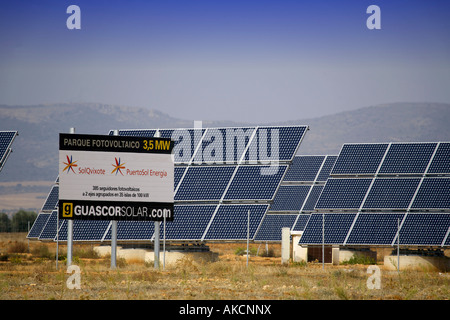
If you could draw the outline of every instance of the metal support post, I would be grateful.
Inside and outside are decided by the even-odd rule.
[[[250,210],[248,210],[247,225],[247,261],[246,263],[248,268],[249,260],[249,243],[250,227]]]
[[[117,265],[117,220],[112,220],[111,223],[111,269],[116,269]]]
[[[155,221],[154,224],[154,229],[155,227],[154,234],[155,238],[154,243],[154,267],[155,269],[159,269],[160,263],[159,265],[160,247],[160,223],[159,221]]]
[[[67,266],[71,266],[72,265],[73,245],[73,221],[74,220],[70,219],[66,222],[68,222],[67,237]],[[75,134],[75,128],[73,127],[71,128],[70,129],[70,134]],[[59,227],[58,223],[57,225],[57,229]]]
[[[116,269],[117,265],[117,220],[112,220],[111,223],[111,269]],[[114,130],[113,134],[114,136],[118,136],[119,135],[119,131],[118,130]]]

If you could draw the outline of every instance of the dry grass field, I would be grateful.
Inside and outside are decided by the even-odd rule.
[[[114,271],[110,267],[110,259],[96,257],[91,245],[74,245],[73,264],[80,267],[80,289],[69,289],[67,283],[69,276],[63,256],[56,267],[55,254],[55,244],[32,241],[28,244],[25,234],[0,234],[0,300],[7,300],[230,300],[418,300],[448,300],[450,296],[450,273],[422,271],[386,271],[381,264],[381,289],[368,289],[367,282],[370,276],[367,272],[368,265],[325,265],[325,270],[320,263],[292,263],[282,266],[278,246],[270,245],[275,257],[251,256],[248,268],[246,262],[246,257],[237,255],[236,250],[246,244],[209,244],[211,251],[218,253],[218,262],[196,262],[187,258],[162,270],[155,270],[153,265],[126,262],[119,259],[118,266]],[[58,251],[64,255],[66,248],[61,244]]]

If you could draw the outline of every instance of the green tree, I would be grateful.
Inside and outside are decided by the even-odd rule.
[[[37,216],[38,215],[34,212],[27,211],[23,210],[20,210],[13,215],[11,225],[11,231],[16,232],[24,232],[28,231],[28,222],[30,223],[30,227],[32,226]]]
[[[0,232],[10,232],[11,230],[11,221],[6,213],[0,213]]]

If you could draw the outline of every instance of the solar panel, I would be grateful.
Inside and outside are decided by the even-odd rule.
[[[412,208],[417,209],[443,209],[450,210],[450,177],[445,178],[424,178],[412,205]]]
[[[304,205],[302,209],[303,212],[312,211],[314,210],[317,202],[322,192],[324,186],[320,185],[313,185],[310,193],[307,199],[306,200]]]
[[[299,214],[297,217],[297,219],[293,226],[292,231],[304,231],[305,227],[308,222],[311,215],[312,214]]]
[[[243,166],[239,166],[235,175],[233,178],[225,195],[224,200],[232,201],[243,200],[272,200],[279,186],[288,166],[286,165],[265,166],[259,165],[247,165]]]
[[[209,201],[214,200],[219,201],[223,195],[228,184],[236,168],[235,166],[190,166],[187,170],[185,175],[178,188],[175,194],[175,201]]]
[[[267,210],[269,205],[265,204],[250,204],[246,205],[229,204],[225,205],[220,205],[211,222],[206,232],[204,239],[207,240],[247,240],[247,226],[248,212],[250,209],[250,239],[253,239],[256,231],[261,222],[262,219]]]
[[[204,233],[218,205],[175,205],[174,210],[174,219],[171,223],[166,223],[166,240],[183,240],[185,241],[194,240],[198,241],[202,239]],[[160,237],[163,240],[163,232],[161,226]]]
[[[360,206],[368,189],[372,179],[362,178],[364,179],[342,179],[330,178],[327,182],[316,205],[315,209],[359,209]]]
[[[270,207],[269,211],[282,211],[299,212],[302,208],[303,204],[306,199],[308,195],[309,190],[312,186],[296,185],[281,185],[279,189],[275,196],[273,203]]]
[[[27,236],[27,238],[32,239],[38,239],[42,231],[50,216],[50,213],[48,213],[40,212],[37,217]]]
[[[424,174],[427,167],[436,147],[437,143],[392,143],[387,153],[379,172],[381,174]]]
[[[275,127],[263,126],[257,128],[256,134],[250,143],[248,150],[246,153],[245,159],[249,161],[291,161],[295,155],[299,146],[308,127],[306,126],[281,126]]]
[[[11,151],[11,146],[15,138],[18,134],[18,132],[16,131],[0,131],[0,172],[3,167]]]
[[[54,185],[51,189],[43,206],[41,210],[46,212],[50,212],[56,209],[58,205],[59,195],[59,187],[58,185]]]
[[[318,172],[321,167],[325,157],[323,156],[295,156],[292,163],[289,168],[283,181],[286,182],[302,182],[307,181],[311,182],[315,180]]]
[[[57,210],[55,210],[51,212],[50,216],[47,221],[39,236],[39,240],[46,241],[44,240],[49,240],[53,241],[55,239],[56,235],[57,216],[58,214]],[[63,220],[59,220],[59,224],[58,229],[60,228],[62,223],[63,223]]]
[[[354,220],[357,213],[328,213],[324,214],[320,213],[313,213],[310,217],[298,244],[322,244],[323,241],[325,244],[341,244],[343,243]],[[324,242],[323,240],[322,235],[323,226],[324,226]]]
[[[437,213],[433,214],[429,213],[408,213],[404,222],[401,227],[400,234],[400,244],[404,245],[433,246],[441,246],[450,227],[450,213]],[[396,238],[393,242],[397,243]]]
[[[330,176],[332,170],[335,164],[337,157],[338,156],[333,156],[327,155],[319,174],[318,175],[316,179],[316,181],[327,181],[327,180]]]
[[[282,241],[282,228],[286,227],[291,229],[297,217],[297,214],[266,214],[256,235],[254,239],[256,241]]]
[[[450,143],[439,143],[435,154],[433,158],[427,173],[440,174],[450,174]]]
[[[73,241],[81,241],[98,242],[102,241],[104,235],[108,228],[110,221],[98,220],[93,221],[87,220],[73,220]],[[65,219],[59,231],[59,235],[58,236],[60,241],[67,241],[67,232],[68,224]]]
[[[389,144],[344,144],[342,148],[331,173],[333,175],[347,175],[370,174],[375,174],[382,160],[386,150]]]
[[[208,128],[202,140],[202,154],[203,162],[208,164],[212,163],[237,164],[241,159],[252,137],[256,127],[245,127],[235,128],[229,127],[231,128]]]
[[[407,209],[411,201],[420,182],[420,178],[400,178],[392,179],[376,178],[369,192],[363,207],[366,209]]]
[[[154,221],[117,221],[117,241],[144,241],[148,242],[152,240],[153,235],[154,231]],[[111,233],[112,231],[110,227],[106,233],[104,237],[104,241],[111,241]]]
[[[178,185],[182,178],[188,167],[186,166],[178,166],[174,167],[174,192],[178,186]]]
[[[135,129],[132,129],[128,130],[118,130],[118,134],[121,136],[128,136],[147,137],[154,137],[157,130],[155,129],[141,129],[137,130]],[[114,131],[115,130],[110,130],[109,135],[113,135]]]
[[[360,213],[355,222],[354,226],[349,235],[346,244],[363,245],[391,245],[398,230],[398,219],[402,220],[405,214],[401,213]]]
[[[197,148],[201,142],[205,129],[198,128],[198,129],[159,129],[160,137],[165,138],[171,138],[174,142],[174,147],[173,151],[175,164],[187,164],[191,162],[202,162],[201,157],[195,159],[195,155]]]

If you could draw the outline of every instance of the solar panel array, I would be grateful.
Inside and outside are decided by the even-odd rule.
[[[450,142],[435,142],[433,143],[400,143],[344,144],[310,218],[299,241],[299,245],[316,245],[321,243],[348,246],[368,245],[373,246],[392,246],[399,241],[400,245],[444,247],[449,246],[450,220]],[[322,222],[324,229],[324,236],[322,236]]]
[[[286,227],[291,229],[292,232],[298,232],[303,231],[305,225],[314,209],[315,205],[324,185],[328,178],[333,165],[336,160],[337,156],[296,156],[290,166],[270,207],[268,212],[265,216],[254,240],[257,241],[281,241],[281,230]]]
[[[125,130],[119,130],[119,135],[149,137],[157,136],[173,138],[174,144],[173,160],[175,165],[174,180],[174,221],[166,223],[165,234],[167,241],[186,241],[245,240],[247,236],[247,216],[250,209],[250,239],[254,238],[275,196],[308,127],[304,126],[266,126],[262,127],[218,128]],[[58,197],[58,178],[28,236],[28,237],[43,240],[54,240],[56,231],[56,218],[55,213]],[[74,241],[111,241],[111,223],[103,221],[82,221],[74,220]],[[154,241],[154,223],[142,221],[118,221],[118,241]],[[67,221],[60,222],[59,230],[61,234],[59,240],[66,241]],[[161,230],[160,237],[165,236]]]
[[[11,147],[14,140],[18,133],[17,131],[0,131],[0,171],[1,171],[9,156],[12,151]]]

